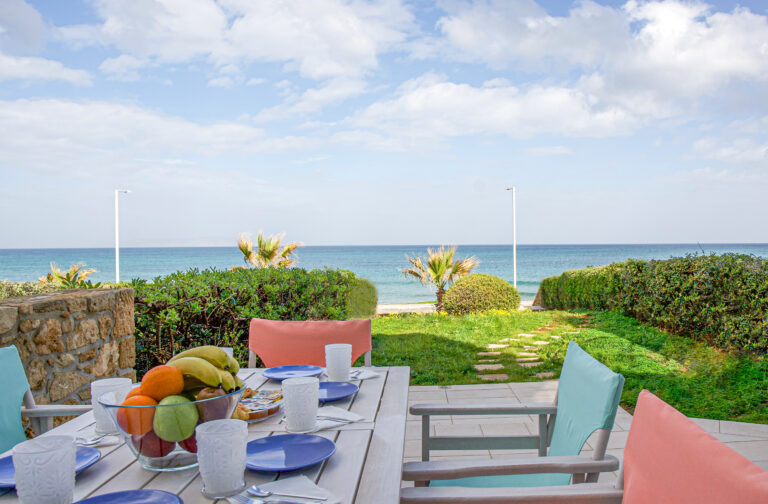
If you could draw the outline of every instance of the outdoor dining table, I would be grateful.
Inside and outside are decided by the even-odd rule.
[[[372,369],[379,373],[378,377],[355,382],[361,389],[352,397],[330,403],[334,406],[345,408],[362,416],[362,421],[316,432],[316,434],[334,441],[337,447],[335,454],[326,461],[301,470],[281,474],[246,471],[245,478],[248,485],[266,483],[280,478],[303,474],[338,497],[345,504],[396,504],[399,500],[408,398],[409,367],[377,367]],[[114,436],[104,441],[113,443],[96,446],[102,453],[101,460],[77,476],[74,494],[75,502],[93,496],[119,491],[144,488],[162,490],[179,495],[186,504],[211,503],[201,492],[202,480],[196,468],[172,472],[155,472],[144,469],[120,437]],[[94,420],[90,412],[57,427],[46,434],[92,437]],[[280,421],[282,416],[282,411],[260,422],[249,424],[249,440],[285,432],[285,423]],[[242,369],[239,374],[249,388],[268,390],[281,388],[279,383],[263,377],[261,369]],[[19,502],[14,491],[0,497],[0,504]],[[215,502],[225,503],[227,499],[220,499]]]

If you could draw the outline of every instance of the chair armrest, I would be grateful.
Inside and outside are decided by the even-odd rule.
[[[557,503],[568,504],[621,504],[624,492],[610,484],[590,483],[584,484],[541,487],[511,487],[489,488],[453,487],[419,487],[402,489],[400,504],[553,504]]]
[[[617,470],[619,466],[618,459],[609,455],[601,460],[595,460],[588,456],[560,456],[534,457],[473,461],[443,461],[409,462],[404,464],[402,479],[408,481],[448,480],[467,477],[523,474],[546,473],[563,473],[570,474],[608,472]]]
[[[525,404],[491,405],[486,404],[458,405],[434,404],[415,404],[410,407],[410,413],[414,415],[490,415],[496,414],[503,415],[513,415],[517,414],[524,415],[553,414],[557,413],[557,406],[550,403],[523,403]]]
[[[92,407],[91,405],[39,405],[32,408],[21,407],[21,416],[30,418],[41,417],[74,416],[80,415],[91,411]]]

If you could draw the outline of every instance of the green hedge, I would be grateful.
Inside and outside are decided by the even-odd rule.
[[[13,282],[5,280],[0,280],[0,299],[15,297],[28,296],[51,292],[62,289],[61,287],[52,283],[28,282]]]
[[[356,277],[350,287],[347,297],[347,319],[366,319],[375,317],[378,301],[378,294],[375,285],[367,279]]]
[[[134,279],[137,363],[136,367],[140,377],[147,369],[165,361],[178,351],[194,346],[208,344],[233,347],[237,358],[242,362],[247,361],[247,342],[250,319],[255,317],[276,320],[291,320],[324,319],[339,320],[348,318],[350,307],[348,296],[350,289],[359,284],[355,275],[348,271],[334,270],[271,269],[237,269],[225,271],[212,269],[200,271],[195,269],[156,278],[151,282]],[[363,305],[355,301],[354,306]]]
[[[515,310],[519,308],[521,298],[517,290],[508,282],[496,276],[487,274],[472,274],[460,279],[451,286],[445,294],[443,300],[443,310],[450,314],[465,314],[496,309],[503,310]]]
[[[624,313],[672,332],[706,340],[724,349],[763,353],[768,351],[768,260],[752,256],[731,254],[705,256],[693,255],[659,261],[630,260],[605,267],[570,271],[559,276],[545,279],[540,286],[542,305],[551,308],[607,309]]]

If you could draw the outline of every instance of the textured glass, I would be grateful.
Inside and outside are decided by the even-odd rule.
[[[22,504],[72,504],[75,478],[75,458],[76,450],[74,438],[67,436],[42,436],[31,440],[20,443],[14,447],[12,457],[15,473],[15,483],[18,496]]]
[[[210,498],[220,498],[230,496],[240,492],[245,486],[244,476],[246,459],[247,429],[247,423],[240,420],[226,419],[210,421],[199,425],[196,429],[196,437],[198,450],[197,454],[200,473],[203,481],[203,494]]]
[[[349,377],[351,368],[352,345],[348,344],[330,344],[325,346],[326,367],[326,371],[329,381],[349,381]]]
[[[91,399],[95,422],[95,430],[97,434],[117,434],[118,430],[105,408],[98,403],[98,398],[105,393],[113,392],[116,404],[122,403],[126,396],[133,386],[131,380],[127,378],[109,378],[95,381],[91,383]]]
[[[304,432],[309,431],[315,428],[317,421],[318,400],[319,392],[319,379],[312,377],[303,377],[299,378],[290,378],[282,381],[283,403],[286,420],[286,429],[293,432]]]

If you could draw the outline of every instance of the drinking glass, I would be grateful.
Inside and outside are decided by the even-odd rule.
[[[13,448],[12,457],[15,474],[15,483],[17,494],[22,504],[72,504],[75,476],[76,447],[74,438],[69,436],[42,436],[20,443]]]
[[[247,428],[247,422],[231,419],[211,420],[196,427],[197,454],[199,469],[203,482],[202,494],[211,499],[228,497],[241,492],[245,487],[244,477],[246,460]]]
[[[319,395],[319,380],[314,377],[288,378],[282,381],[283,402],[286,421],[286,430],[296,432],[306,432],[312,430],[317,424],[317,415]]]
[[[100,435],[115,434],[119,433],[108,412],[98,402],[98,398],[105,393],[113,392],[116,404],[122,403],[132,387],[132,381],[128,378],[108,378],[95,381],[91,383],[91,399],[95,422],[95,432]]]
[[[329,381],[349,381],[351,367],[352,345],[348,344],[330,344],[325,346],[326,370]]]

